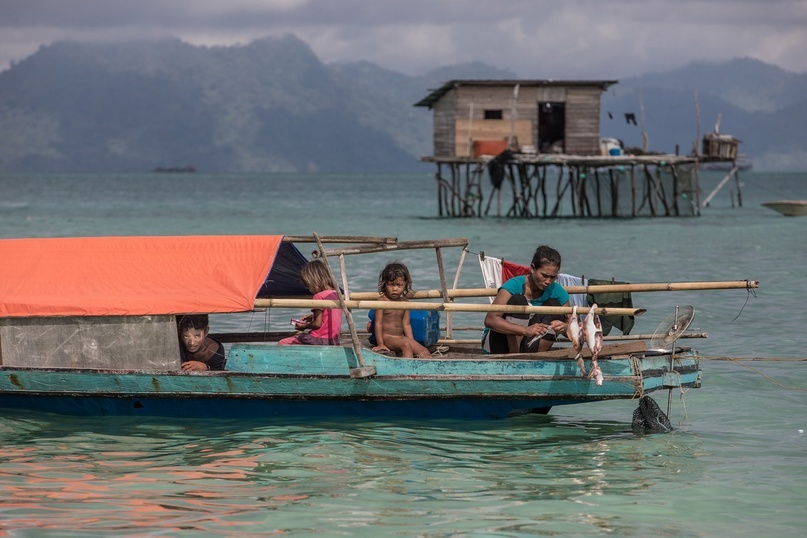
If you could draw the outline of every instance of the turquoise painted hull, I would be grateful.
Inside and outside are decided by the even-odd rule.
[[[671,372],[669,355],[600,360],[605,380],[601,387],[581,375],[575,360],[529,360],[478,356],[470,358],[399,359],[364,351],[365,364],[376,369],[375,376],[352,379],[350,369],[360,367],[352,348],[325,346],[287,346],[238,344],[231,347],[226,372],[191,373],[156,371],[64,369],[0,367],[0,407],[83,415],[129,415],[186,417],[258,418],[263,417],[331,417],[346,416],[418,418],[500,418],[530,412],[546,412],[549,407],[615,399],[636,399],[655,390],[700,386],[700,368],[695,355],[677,355]]]

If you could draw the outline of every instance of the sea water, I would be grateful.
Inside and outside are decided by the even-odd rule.
[[[43,413],[5,412],[0,424],[0,532],[13,536],[129,536],[177,535],[190,530],[199,535],[389,536],[802,536],[807,496],[807,375],[804,300],[807,294],[807,218],[787,218],[759,205],[766,200],[807,198],[807,173],[741,172],[742,208],[733,180],[722,189],[698,218],[526,220],[495,218],[439,219],[432,172],[413,175],[0,175],[0,237],[226,234],[349,235],[390,236],[405,240],[463,237],[471,242],[459,279],[460,287],[483,287],[476,256],[480,252],[526,265],[536,245],[551,244],[563,254],[563,273],[634,282],[760,280],[759,290],[634,293],[634,305],[649,310],[637,319],[633,333],[653,333],[678,304],[695,306],[692,328],[710,337],[684,341],[702,354],[703,388],[652,394],[665,411],[669,402],[674,433],[634,436],[629,425],[636,402],[619,401],[554,408],[548,416],[528,416],[499,421],[378,421],[355,418],[333,421],[152,420],[122,417],[77,418]],[[402,251],[346,260],[351,290],[372,291],[382,264],[396,258],[410,265],[417,289],[438,288],[434,251]],[[213,331],[273,329],[285,320],[258,313],[212,317]],[[722,173],[702,174],[704,195],[719,183]],[[476,314],[463,314],[455,321],[459,326],[482,326]],[[445,264],[452,272],[461,252],[445,249]]]

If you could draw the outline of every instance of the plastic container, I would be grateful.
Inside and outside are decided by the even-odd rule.
[[[474,159],[483,155],[496,156],[500,154],[507,149],[507,140],[478,140],[473,142],[472,150]]]
[[[426,311],[412,310],[410,313],[410,322],[412,329],[414,339],[424,346],[428,347],[436,344],[440,336],[440,313],[437,311]],[[374,310],[370,310],[368,314],[371,323],[369,340],[371,345],[378,345],[375,337],[374,316]]]

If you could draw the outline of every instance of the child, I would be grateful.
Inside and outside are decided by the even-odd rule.
[[[209,318],[208,314],[194,315],[180,315],[177,320],[178,331],[180,342],[181,368],[185,371],[220,371],[225,369],[226,361],[224,345],[218,340],[209,335]]]
[[[331,309],[323,309],[313,308],[312,313],[304,316],[299,322],[295,323],[295,329],[299,331],[311,330],[308,332],[302,332],[294,336],[282,339],[278,343],[278,345],[340,345],[340,336],[343,314],[341,308]],[[313,260],[303,267],[300,274],[301,281],[312,294],[314,300],[338,300],[337,287],[333,281],[327,268],[322,260]]]
[[[376,352],[396,351],[400,353],[402,357],[407,358],[419,357],[426,358],[431,356],[428,349],[414,339],[408,310],[379,310],[375,311],[375,333],[377,345],[371,349]],[[380,274],[378,282],[378,289],[381,301],[406,301],[412,290],[412,280],[407,267],[399,262],[389,262]]]

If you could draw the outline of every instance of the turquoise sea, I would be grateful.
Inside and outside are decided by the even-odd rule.
[[[785,218],[759,203],[779,199],[807,199],[807,173],[741,172],[743,207],[733,207],[728,184],[698,218],[579,220],[439,219],[433,173],[406,175],[0,175],[0,237],[226,234],[356,235],[395,236],[402,240],[466,237],[472,251],[527,264],[537,243],[551,244],[563,253],[563,273],[636,282],[759,279],[760,289],[634,294],[634,304],[649,311],[638,319],[633,333],[652,333],[677,305],[694,305],[696,314],[692,327],[708,333],[710,338],[685,341],[703,355],[703,388],[672,394],[673,433],[636,436],[629,425],[636,402],[624,401],[554,408],[549,414],[491,422],[341,420],[337,421],[149,420],[111,417],[81,418],[40,413],[4,412],[0,426],[0,536],[268,536],[419,536],[423,537],[622,536],[802,536],[807,518],[807,362],[804,301],[807,296],[807,218]],[[369,260],[347,259],[351,291],[370,291],[384,262],[397,257],[411,266],[417,289],[437,287],[434,252],[409,251]],[[262,314],[213,317],[213,331],[283,325]],[[483,286],[475,255],[465,260],[459,281],[462,288]],[[704,196],[722,179],[722,172],[702,174]],[[468,313],[458,324],[481,327],[481,320]],[[455,265],[460,252],[445,252],[447,267]],[[654,398],[665,409],[668,394],[654,393]]]

